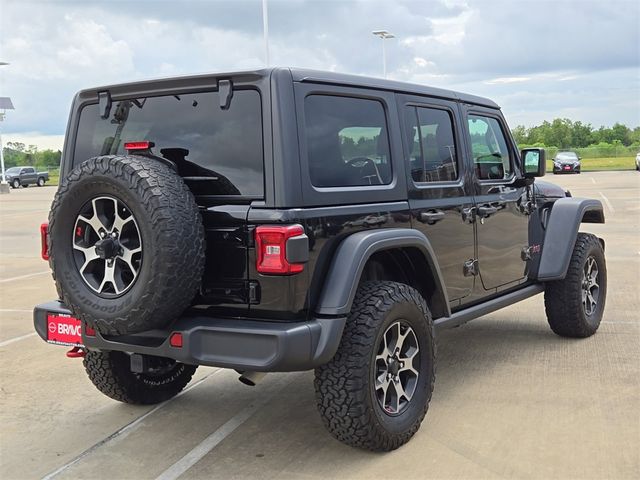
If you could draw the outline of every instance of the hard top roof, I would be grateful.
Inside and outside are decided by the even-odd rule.
[[[463,102],[486,106],[493,108],[500,108],[497,104],[489,99],[482,97],[434,87],[380,78],[332,72],[320,71],[306,69],[290,68],[294,81],[305,82],[312,82],[334,84],[353,86],[377,89],[382,89],[411,94],[425,95],[448,99],[459,100]]]
[[[191,86],[195,83],[200,84],[209,83],[212,78],[230,78],[250,82],[269,76],[275,70],[288,70],[295,82],[311,82],[358,87],[363,88],[380,89],[411,94],[424,95],[447,99],[457,100],[467,103],[485,106],[492,108],[500,108],[497,104],[489,99],[482,97],[439,88],[416,84],[366,76],[297,68],[279,67],[231,72],[210,73],[159,79],[150,79],[91,88],[82,90],[79,94],[94,94],[99,91],[109,90],[113,93],[131,89],[137,90],[152,89],[170,85],[177,88]]]

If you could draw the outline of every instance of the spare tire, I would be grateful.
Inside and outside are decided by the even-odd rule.
[[[102,156],[87,160],[71,172],[61,184],[55,196],[49,217],[49,239],[50,263],[60,298],[70,309],[74,315],[103,334],[118,335],[166,327],[190,305],[200,285],[205,263],[204,227],[194,197],[180,177],[168,166],[154,159],[136,156]]]

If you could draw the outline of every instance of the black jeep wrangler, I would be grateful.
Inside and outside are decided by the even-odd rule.
[[[533,180],[545,173],[545,151],[538,149],[518,151],[498,106],[488,99],[439,89],[363,77],[285,68],[146,81],[84,90],[75,96],[66,134],[60,183],[47,224],[42,226],[43,256],[50,262],[60,299],[34,308],[34,324],[39,335],[47,342],[73,346],[70,356],[83,356],[88,376],[101,392],[121,402],[150,404],[168,400],[186,386],[198,365],[236,369],[245,383],[254,384],[264,373],[315,369],[316,402],[327,429],[346,444],[380,451],[395,449],[412,438],[426,414],[435,379],[437,328],[456,326],[544,291],[547,320],[556,334],[573,338],[594,335],[603,316],[607,282],[603,240],[578,231],[581,223],[604,223],[603,208],[598,200],[573,198],[557,186]]]

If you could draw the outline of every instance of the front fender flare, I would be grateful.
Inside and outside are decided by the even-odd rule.
[[[542,253],[537,279],[541,281],[551,281],[563,279],[566,275],[581,222],[590,223],[605,223],[604,212],[600,200],[575,198],[562,198],[554,202],[547,222]]]
[[[320,315],[344,315],[350,312],[365,264],[374,253],[384,250],[409,247],[418,248],[425,257],[435,281],[437,290],[436,295],[440,295],[440,300],[447,310],[447,316],[450,315],[449,304],[443,278],[436,259],[434,251],[427,237],[419,231],[405,228],[397,229],[384,229],[372,231],[363,231],[352,234],[342,241],[337,249],[326,277],[316,311]]]

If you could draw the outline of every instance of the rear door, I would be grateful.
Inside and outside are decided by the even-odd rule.
[[[22,169],[21,174],[21,183],[24,184],[34,184],[36,181],[36,173],[34,168],[32,167],[26,167]]]
[[[461,127],[455,102],[417,96],[399,95],[400,118],[403,124],[405,161],[410,206],[413,226],[428,238],[434,249],[445,283],[451,307],[458,305],[471,293],[474,286],[473,266],[474,258],[474,227],[472,221],[473,198],[470,191],[470,179],[466,174],[461,138]]]
[[[503,118],[499,110],[466,105],[466,119],[465,123],[468,154],[473,163],[473,192],[475,199],[475,214],[477,234],[477,255],[481,280],[484,290],[494,290],[499,287],[513,286],[525,280],[527,265],[522,251],[528,247],[528,224],[527,199],[525,187],[515,187],[514,183],[519,173],[516,166],[517,152]]]
[[[223,109],[217,89],[209,88],[200,92],[176,91],[161,95],[157,91],[118,96],[107,118],[102,118],[98,103],[87,104],[81,109],[79,125],[73,152],[74,164],[78,165],[90,157],[108,154],[126,154],[124,143],[134,141],[153,141],[152,154],[174,162],[178,173],[192,192],[199,207],[206,235],[206,266],[201,289],[201,303],[219,306],[231,314],[245,314],[249,306],[251,290],[248,277],[248,248],[247,215],[252,202],[264,200],[263,113],[263,95],[255,88],[235,88],[230,103]]]

